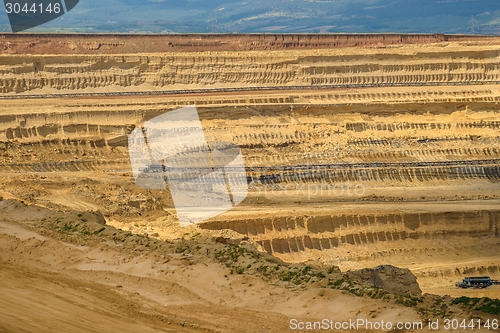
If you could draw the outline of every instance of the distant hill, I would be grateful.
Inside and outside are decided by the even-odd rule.
[[[243,1],[217,0],[174,0],[81,0],[76,8],[61,18],[29,31],[119,32],[140,33],[186,33],[191,32],[254,33],[346,32],[353,33],[357,32],[458,33],[500,34],[500,8],[498,0],[312,0],[247,0]],[[11,31],[4,10],[0,17],[0,30]]]

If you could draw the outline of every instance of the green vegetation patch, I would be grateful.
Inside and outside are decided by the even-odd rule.
[[[500,299],[492,299],[487,297],[479,298],[471,298],[463,296],[452,301],[452,304],[461,304],[467,307],[472,310],[480,311],[489,314],[500,315]]]

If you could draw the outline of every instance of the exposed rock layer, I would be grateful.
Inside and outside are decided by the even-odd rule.
[[[479,41],[483,42],[498,41],[498,37],[488,36],[454,35],[432,34],[358,34],[354,35],[340,34],[316,34],[312,35],[302,34],[234,34],[230,35],[212,34],[186,35],[178,34],[158,35],[92,34],[0,34],[0,48],[4,53],[15,54],[121,54],[151,52],[194,51],[239,51],[258,50],[295,49],[312,49],[354,47],[381,47],[394,45],[448,42],[456,42]]]
[[[0,57],[0,94],[25,93],[40,93],[116,92],[216,88],[223,92],[223,88],[246,87],[303,87],[326,86],[354,88],[358,87],[442,85],[471,85],[496,84],[500,82],[500,52],[496,46],[476,46],[467,48],[467,52],[457,52],[454,48],[438,47],[423,50],[416,48],[400,49],[376,49],[355,51],[351,54],[334,50],[313,51],[307,50],[299,52],[281,51],[181,53],[130,55],[76,55],[72,56],[52,55],[4,55]]]

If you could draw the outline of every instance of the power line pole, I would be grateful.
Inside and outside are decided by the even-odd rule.
[[[472,18],[469,22],[470,28],[469,26],[469,30],[471,31],[471,34],[476,34],[477,20],[476,21],[473,15]]]
[[[216,31],[217,25],[218,21],[217,23],[217,19],[213,14],[210,19],[207,21],[212,24],[209,27],[211,33],[215,33]]]

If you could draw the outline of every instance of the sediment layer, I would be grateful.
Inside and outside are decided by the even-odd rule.
[[[498,37],[492,36],[428,34],[358,34],[354,35],[342,34],[231,34],[175,34],[159,35],[95,34],[0,34],[0,48],[6,54],[122,54],[152,52],[167,52],[178,51],[183,52],[202,51],[234,51],[294,49],[318,49],[352,47],[379,47],[410,44],[423,44],[445,42],[475,42],[488,43],[498,41]]]
[[[5,55],[0,56],[0,94],[31,93],[70,93],[103,91],[114,92],[197,89],[215,88],[224,93],[224,88],[241,87],[253,88],[266,87],[304,87],[325,86],[354,88],[358,87],[444,85],[473,85],[496,84],[500,82],[500,53],[497,46],[476,46],[464,47],[467,51],[460,51],[442,45],[424,49],[409,46],[403,50],[395,49],[356,49],[348,53],[338,50],[306,50],[298,52],[280,51],[179,53],[131,55]]]

